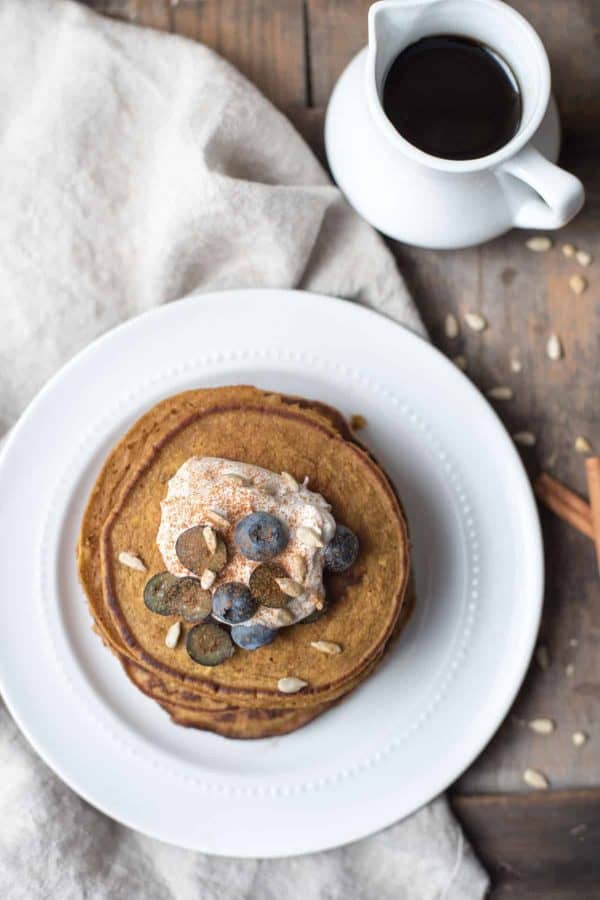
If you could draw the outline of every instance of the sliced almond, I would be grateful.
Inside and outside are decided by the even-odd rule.
[[[308,686],[308,683],[299,678],[289,676],[279,679],[277,686],[279,691],[286,694],[291,694],[296,693]]]
[[[551,249],[552,245],[551,239],[546,236],[533,236],[526,241],[526,245],[528,249],[534,252],[545,252]]]
[[[580,435],[576,437],[574,443],[574,447],[576,451],[583,454],[587,454],[592,452],[592,447],[590,443],[586,437]]]
[[[457,317],[452,313],[448,313],[445,318],[445,333],[448,338],[453,339],[457,337],[459,333],[459,325]]]
[[[208,569],[204,569],[200,578],[201,587],[205,590],[209,590],[213,585],[215,581],[216,577],[216,573]]]
[[[565,675],[569,678],[573,677],[575,673],[575,668],[574,664],[570,663],[565,666]]]
[[[508,400],[513,399],[514,393],[511,387],[505,386],[498,386],[491,388],[488,392],[488,397],[499,400]]]
[[[583,266],[586,267],[590,265],[592,261],[592,257],[590,253],[586,251],[581,250],[576,252],[575,256],[578,263]]]
[[[299,541],[305,545],[320,548],[324,547],[324,544],[319,533],[315,529],[308,526],[300,526],[296,531],[296,535]]]
[[[546,347],[546,353],[549,359],[553,361],[558,361],[563,357],[564,353],[562,344],[560,338],[553,332],[548,339]]]
[[[464,319],[468,327],[472,330],[477,332],[481,332],[485,330],[488,324],[486,319],[478,313],[472,312],[468,312],[464,314]]]
[[[286,488],[290,491],[294,492],[298,492],[300,488],[299,484],[295,478],[289,473],[285,471],[281,471],[281,478]]]
[[[147,572],[147,567],[139,557],[127,551],[121,551],[118,555],[118,561],[123,565],[136,571],[143,572]]]
[[[213,528],[209,524],[203,528],[203,534],[204,540],[208,549],[211,554],[215,553],[217,549],[217,536]]]
[[[523,774],[523,781],[529,786],[535,789],[540,790],[548,789],[549,785],[549,782],[546,776],[538,770],[530,768],[526,768]]]
[[[571,258],[575,256],[576,250],[575,246],[571,243],[566,243],[562,245],[562,251],[563,255],[567,258]]]
[[[537,734],[544,735],[548,735],[554,732],[555,728],[555,724],[553,719],[543,717],[530,720],[528,723],[528,727]]]
[[[588,740],[588,736],[585,732],[581,731],[577,731],[572,734],[572,742],[576,747],[580,747],[584,745]]]
[[[293,597],[299,597],[304,591],[304,587],[293,579],[291,578],[282,577],[274,579],[281,591],[288,596]]]
[[[535,435],[531,432],[527,431],[520,431],[512,435],[514,441],[518,444],[525,446],[535,446],[537,440]]]
[[[512,372],[516,373],[520,373],[523,367],[520,358],[515,357],[510,360],[510,368]]]
[[[165,644],[169,649],[173,649],[176,647],[181,635],[181,623],[178,621],[171,625],[166,634],[165,639]]]
[[[289,559],[288,568],[293,579],[300,583],[304,583],[307,572],[307,565],[304,557],[299,554],[295,554]]]
[[[225,529],[229,528],[231,524],[227,518],[219,512],[215,510],[209,509],[206,513],[206,518],[211,522],[217,527],[220,528]]]
[[[581,295],[588,287],[588,283],[586,279],[582,276],[577,273],[569,278],[569,286],[572,291],[577,295]]]
[[[452,362],[462,371],[466,371],[467,367],[467,360],[465,356],[460,354],[452,358]]]
[[[342,653],[342,647],[338,644],[334,642],[321,640],[310,642],[310,646],[321,652],[330,655],[336,655]]]

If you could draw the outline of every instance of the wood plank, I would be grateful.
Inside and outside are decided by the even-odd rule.
[[[172,27],[175,32],[203,42],[220,53],[257,85],[279,108],[304,106],[306,98],[304,12],[302,0],[207,0],[207,2],[184,2],[172,8]]]
[[[312,103],[316,106],[325,106],[336,80],[352,57],[367,41],[367,12],[371,4],[370,0],[307,0],[307,13]]]
[[[510,431],[526,428],[538,434],[538,447],[521,453],[531,474],[547,469],[584,495],[586,490],[583,461],[572,445],[577,434],[586,435],[594,447],[600,448],[600,408],[593,398],[600,396],[598,280],[593,268],[585,273],[591,288],[580,298],[568,289],[569,274],[582,270],[564,258],[557,248],[548,254],[532,254],[524,247],[524,234],[516,232],[477,250],[480,290],[477,305],[492,324],[483,341],[467,334],[466,349],[474,381],[483,389],[494,383],[508,383],[515,388],[515,401],[496,406]],[[555,786],[594,785],[600,780],[600,758],[593,750],[600,697],[600,612],[598,583],[592,543],[543,510],[542,516],[546,553],[547,581],[541,639],[548,645],[552,665],[546,673],[533,666],[514,712],[517,718],[511,718],[462,782],[468,790],[518,789],[522,771],[528,764],[543,768]],[[568,241],[600,257],[597,196],[599,183],[595,163],[581,143],[567,142],[562,161],[580,176],[588,188],[588,205],[582,214],[556,237],[558,245]],[[521,722],[540,715],[552,716],[558,722],[558,732],[545,742],[529,731]],[[552,330],[559,334],[565,347],[565,360],[552,364],[545,355],[545,343]],[[580,728],[592,734],[592,741],[578,753],[570,742],[571,732]],[[513,347],[519,347],[524,371],[516,376],[509,371],[508,356]],[[461,284],[455,283],[453,309],[464,310]],[[436,303],[437,334],[439,338],[442,310]],[[570,107],[569,94],[562,96],[561,105]],[[572,677],[565,674],[569,663],[576,667]]]
[[[510,431],[529,429],[538,434],[538,446],[522,454],[531,474],[545,468],[584,494],[585,486],[582,459],[572,448],[576,434],[586,434],[595,447],[600,447],[600,420],[592,398],[600,395],[600,372],[596,361],[600,323],[594,296],[579,298],[576,305],[564,283],[572,269],[557,251],[542,259],[527,254],[521,234],[515,233],[478,250],[443,255],[443,269],[423,251],[395,247],[397,257],[409,272],[421,310],[436,342],[451,355],[459,351],[467,355],[470,376],[483,391],[495,384],[509,384],[515,389],[515,400],[495,406]],[[541,638],[548,646],[552,663],[545,673],[533,664],[514,711],[496,737],[461,782],[463,790],[518,790],[524,768],[532,765],[546,772],[554,786],[593,785],[600,779],[600,760],[592,745],[598,738],[597,722],[600,697],[600,609],[592,543],[543,510],[542,517],[546,552],[547,582]],[[492,325],[482,338],[467,332],[457,341],[448,341],[443,334],[443,320],[446,310],[461,314],[468,308],[480,309]],[[600,242],[592,233],[593,213],[589,209],[561,238],[589,248],[600,256]],[[550,330],[557,330],[565,344],[567,358],[557,364],[548,362],[543,349]],[[555,718],[558,732],[544,739],[530,732],[525,722],[540,715]],[[577,752],[569,737],[578,728],[591,733],[591,743]],[[509,372],[509,353],[517,346],[525,369],[518,375]],[[571,678],[565,674],[569,663],[576,668]]]
[[[581,791],[563,791],[469,797],[456,795],[451,798],[451,804],[493,880],[492,898],[544,898],[548,900],[564,900],[568,898],[597,896],[600,889],[600,789]]]

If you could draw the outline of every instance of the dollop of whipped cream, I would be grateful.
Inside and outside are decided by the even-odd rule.
[[[251,573],[260,564],[243,556],[233,542],[234,526],[249,513],[263,511],[276,516],[286,523],[289,533],[289,542],[283,551],[272,561],[280,565],[293,577],[298,565],[298,558],[303,559],[306,572],[303,582],[304,591],[299,597],[291,598],[284,610],[261,606],[243,625],[259,624],[275,629],[296,623],[309,615],[320,606],[324,598],[323,575],[323,548],[302,541],[304,527],[311,529],[325,545],[333,538],[336,526],[330,506],[321,494],[308,490],[307,479],[301,485],[284,473],[279,474],[251,464],[213,457],[192,457],[183,464],[169,481],[166,497],[161,501],[161,519],[157,537],[157,544],[167,570],[177,577],[193,574],[182,565],[175,551],[176,541],[180,534],[192,526],[209,525],[226,541],[229,560],[212,585],[211,592],[224,582],[235,581],[248,585]],[[216,524],[211,511],[231,523],[226,527]]]

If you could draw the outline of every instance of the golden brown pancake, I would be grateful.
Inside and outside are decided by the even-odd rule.
[[[225,737],[241,739],[264,738],[287,734],[307,724],[346,696],[346,693],[335,702],[291,710],[253,709],[229,706],[217,700],[199,697],[176,686],[169,687],[159,676],[144,669],[127,659],[121,659],[123,667],[128,677],[144,694],[158,703],[170,716],[174,723],[217,733]],[[414,594],[409,580],[407,596],[394,632],[383,654],[387,653],[408,620],[414,607]]]
[[[168,691],[160,678],[128,660],[122,660],[123,666],[128,677],[144,694],[153,699],[167,712],[175,723],[214,732],[226,737],[242,739],[273,737],[288,733],[308,723],[329,708],[331,704],[316,705],[305,709],[279,710],[270,709],[233,707],[210,698],[200,698],[195,695],[190,699],[183,690]]]
[[[242,387],[190,391],[161,402],[140,419],[111,453],[95,485],[84,517],[79,546],[80,574],[99,633],[113,651],[126,660],[127,675],[166,707],[176,720],[190,724],[208,728],[210,715],[217,731],[238,736],[259,736],[299,727],[301,716],[288,729],[274,711],[303,709],[303,715],[312,718],[361,681],[383,653],[402,608],[408,570],[408,545],[405,521],[395,495],[381,469],[355,441],[341,415],[325,405]],[[200,666],[187,656],[183,640],[175,651],[166,649],[163,636],[171,620],[151,614],[142,603],[143,584],[151,574],[164,568],[156,543],[161,501],[166,491],[166,482],[187,458],[199,455],[222,456],[310,478],[311,487],[331,501],[335,518],[357,532],[362,552],[350,572],[331,578],[326,591],[335,600],[319,622],[283,629],[273,644],[253,652],[238,650],[232,659],[215,668]],[[310,684],[301,694],[281,695],[277,689],[278,678],[293,673]],[[115,563],[121,550],[137,553],[148,565],[147,575]],[[330,640],[343,645],[344,652],[332,658],[310,648],[314,640]],[[252,712],[251,725],[233,725],[228,713],[241,708]],[[207,700],[220,703],[219,708],[207,708]],[[243,713],[235,713],[238,724],[243,722]]]

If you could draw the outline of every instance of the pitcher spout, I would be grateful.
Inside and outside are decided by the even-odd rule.
[[[448,0],[379,0],[370,7],[368,15],[368,75],[372,81],[376,96],[380,98],[385,77],[391,63],[402,50],[422,35],[424,24],[423,19],[430,14],[432,7],[438,7],[445,4]]]

